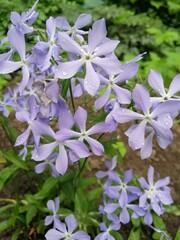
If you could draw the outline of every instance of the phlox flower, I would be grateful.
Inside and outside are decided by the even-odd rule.
[[[131,92],[128,90],[119,86],[119,84],[120,84],[135,76],[136,73],[138,69],[138,64],[137,64],[133,62],[129,62],[122,65],[122,72],[116,76],[110,76],[106,77],[106,76],[99,75],[100,79],[100,83],[102,87],[106,87],[106,89],[104,93],[99,97],[96,100],[94,104],[95,108],[98,109],[102,108],[107,102],[109,99],[111,93],[112,93],[117,96],[116,97],[116,98],[119,102],[120,103],[125,104],[129,104],[131,100]]]
[[[28,12],[24,12],[20,15],[19,13],[15,12],[11,12],[11,14],[10,18],[12,23],[15,27],[20,33],[25,34],[33,32],[33,28],[31,26],[38,16],[38,14],[39,13],[35,12],[35,8],[39,0],[37,0],[33,6],[32,7]]]
[[[58,227],[59,221],[60,223],[59,216],[57,213],[60,207],[60,204],[59,197],[56,197],[54,201],[53,200],[49,200],[47,203],[47,205],[48,209],[52,211],[53,215],[49,216],[46,217],[45,220],[44,224],[47,225],[51,225],[49,224],[53,223],[53,228],[56,228],[57,225]]]
[[[11,73],[19,69],[22,69],[22,73],[23,73],[22,79],[18,89],[21,94],[26,86],[27,86],[30,75],[29,69],[30,67],[30,62],[28,57],[26,57],[25,39],[23,34],[17,31],[15,27],[13,26],[12,25],[8,32],[7,37],[8,35],[8,39],[13,48],[17,51],[21,59],[21,61],[13,62],[15,61],[7,60],[1,61],[0,68],[0,74],[4,74]]]
[[[71,38],[66,33],[60,32],[58,34],[58,40],[61,47],[68,52],[73,53],[81,57],[79,59],[68,62],[60,63],[57,69],[55,74],[55,78],[68,79],[74,76],[80,69],[85,63],[86,67],[86,75],[84,81],[84,88],[90,95],[94,96],[99,88],[100,84],[100,80],[98,75],[94,68],[94,65],[99,67],[103,69],[106,73],[111,75],[118,74],[121,70],[121,65],[115,56],[106,56],[113,52],[117,45],[118,45],[119,41],[111,40],[107,39],[106,36],[107,32],[106,31],[105,21],[106,20],[102,19],[95,22],[92,27],[92,30],[89,31],[88,40],[88,45],[81,46]]]
[[[180,110],[180,101],[173,102],[175,101],[169,101],[159,104],[150,112],[151,107],[150,96],[148,90],[143,86],[138,83],[132,93],[133,101],[134,99],[136,109],[137,109],[143,112],[143,114],[127,109],[119,107],[119,110],[113,112],[113,116],[116,121],[120,123],[125,123],[134,120],[138,120],[142,121],[138,124],[136,126],[129,136],[129,146],[134,150],[139,149],[143,147],[145,143],[145,133],[146,127],[150,125],[154,130],[156,134],[162,141],[166,141],[171,142],[173,138],[173,135],[171,131],[169,126],[173,125],[172,124],[172,120],[168,118],[169,114],[176,112]],[[159,121],[156,119],[162,115],[163,121]]]
[[[144,190],[144,193],[140,196],[139,201],[139,206],[141,207],[145,207],[147,203],[148,204],[151,204],[150,205],[155,212],[159,215],[163,214],[162,213],[163,207],[162,209],[162,204],[167,205],[169,205],[173,203],[173,201],[170,194],[170,188],[166,186],[170,183],[170,178],[168,177],[161,179],[160,179],[155,182],[154,179],[154,168],[151,166],[150,165],[148,172],[148,183],[142,176],[139,180],[139,182],[141,186]]]
[[[74,215],[71,214],[65,217],[65,223],[61,222],[60,222],[56,225],[56,229],[52,229],[48,230],[48,231],[45,236],[46,238],[46,240],[62,240],[60,239],[69,240],[90,240],[90,237],[86,232],[79,230],[76,232],[74,232],[78,226],[76,218],[75,219]]]
[[[173,79],[170,85],[168,90],[166,91],[165,87],[164,86],[164,82],[162,76],[158,71],[152,70],[151,70],[149,75],[148,78],[148,82],[149,84],[153,89],[159,96],[157,97],[151,97],[151,100],[153,104],[170,100],[179,101],[180,101],[180,98],[179,98],[174,95],[180,91],[180,74],[176,75]]]
[[[112,230],[116,231],[120,229],[120,223],[111,223],[108,228],[105,223],[101,223],[100,225],[100,229],[102,233],[98,234],[98,236],[96,236],[94,240],[115,240],[115,238],[111,235],[110,231],[114,231]]]
[[[68,22],[66,18],[64,17],[58,17],[54,20],[56,20],[56,24],[57,28],[58,28],[62,31],[64,31],[71,36],[74,40],[83,42],[82,41],[84,40],[82,35],[88,34],[88,31],[84,31],[80,29],[84,27],[87,25],[92,21],[92,17],[91,14],[89,14],[83,13],[85,14],[80,14],[76,20],[74,26],[71,27]]]

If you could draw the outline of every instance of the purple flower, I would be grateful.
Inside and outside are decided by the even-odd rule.
[[[104,206],[104,210],[107,214],[107,217],[113,213],[118,209],[119,210],[120,208],[119,221],[122,222],[123,224],[127,224],[130,220],[130,215],[128,209],[130,209],[134,212],[133,213],[132,217],[137,218],[140,216],[144,216],[145,211],[144,210],[144,209],[135,204],[130,204],[130,202],[137,199],[138,198],[134,195],[129,195],[127,201],[127,203],[125,204],[123,203],[122,205],[122,199],[119,198],[118,201],[118,203],[108,203]]]
[[[130,193],[134,194],[138,196],[141,194],[141,190],[137,187],[133,186],[128,186],[128,183],[132,180],[133,176],[133,172],[132,169],[131,169],[124,172],[124,183],[121,179],[118,174],[114,172],[113,174],[112,171],[109,175],[109,178],[114,181],[119,185],[117,186],[111,186],[106,189],[105,190],[105,194],[106,194],[111,198],[119,199],[119,201],[121,204],[121,206],[125,206],[127,204],[128,200],[128,194]]]
[[[59,216],[57,213],[60,207],[60,204],[59,197],[57,197],[56,196],[55,201],[51,200],[50,199],[47,203],[48,210],[49,209],[51,210],[53,214],[52,216],[47,216],[45,219],[45,220],[44,224],[46,225],[50,225],[53,221],[53,228],[56,228],[57,225],[58,227],[59,221],[60,223]]]
[[[84,87],[87,92],[93,96],[94,96],[99,88],[100,84],[100,80],[98,75],[94,69],[94,65],[99,67],[103,69],[107,74],[113,75],[119,73],[121,70],[121,65],[117,59],[117,58],[110,56],[107,57],[107,55],[113,52],[119,42],[120,41],[110,40],[105,38],[107,33],[104,18],[95,22],[92,27],[92,30],[89,31],[88,41],[88,45],[81,46],[71,38],[67,34],[62,32],[58,33],[58,37],[60,46],[65,50],[69,52],[80,56],[80,59],[71,61],[70,62],[60,63],[55,74],[55,78],[66,79],[70,78],[76,74],[85,63],[86,67],[86,75],[84,81]]]
[[[16,113],[16,118],[21,122],[25,122],[29,125],[27,129],[16,139],[15,146],[24,145],[26,145],[30,134],[32,131],[34,141],[36,146],[39,144],[40,137],[42,134],[53,135],[53,131],[51,129],[43,120],[39,119],[38,118],[38,109],[34,96],[30,96],[28,99],[28,103],[29,111],[25,110],[24,110],[17,112]]]
[[[153,109],[151,113],[150,112],[151,105],[149,93],[147,89],[141,85],[137,84],[133,92],[132,96],[135,103],[135,107],[143,112],[143,114],[138,113],[130,110],[129,109],[119,108],[119,111],[113,112],[113,116],[116,121],[122,123],[128,122],[134,120],[139,120],[141,121],[134,129],[129,136],[129,145],[133,150],[142,148],[144,146],[145,138],[145,131],[148,123],[154,130],[156,134],[162,141],[164,140],[169,142],[172,141],[173,137],[171,130],[169,129],[169,125],[171,125],[172,121],[168,121],[168,113],[176,112],[180,110],[180,101],[173,102],[175,101],[169,101],[159,104]],[[161,122],[157,121],[157,118],[163,114],[164,121]]]
[[[96,236],[94,240],[115,240],[115,239],[110,233],[110,231],[114,231],[112,230],[116,231],[120,229],[120,223],[111,223],[108,228],[105,223],[101,223],[100,225],[100,229],[102,233],[98,234],[98,236]]]
[[[56,20],[56,24],[57,28],[58,28],[62,31],[66,31],[73,39],[77,41],[80,40],[82,42],[84,40],[82,36],[83,35],[88,33],[87,31],[79,30],[89,24],[91,22],[92,18],[91,14],[81,14],[77,19],[73,27],[71,27],[66,19],[67,18],[61,17],[57,17]]]
[[[68,153],[66,148],[68,148],[68,151],[72,151],[75,155],[77,157],[76,161],[80,159],[80,158],[84,158],[90,155],[90,152],[89,152],[87,147],[86,146],[82,141],[78,140],[70,140],[68,139],[72,136],[67,134],[66,135],[65,137],[61,132],[63,133],[64,132],[64,128],[66,128],[65,132],[69,130],[72,126],[74,122],[73,122],[71,118],[71,114],[67,111],[65,111],[60,117],[59,122],[59,126],[60,130],[55,133],[54,133],[52,129],[51,130],[48,135],[52,137],[55,141],[47,144],[44,144],[38,147],[34,150],[32,154],[32,158],[36,161],[41,161],[48,158],[53,152],[57,147],[59,149],[58,154],[56,159],[56,163],[55,165],[58,172],[63,175],[67,170],[69,158]]]
[[[135,62],[131,62],[123,65],[122,66],[122,72],[117,76],[109,76],[108,78],[101,75],[100,74],[100,78],[101,86],[105,86],[106,88],[105,93],[104,91],[103,95],[96,99],[94,105],[96,109],[99,109],[105,105],[109,99],[111,93],[115,94],[118,102],[124,104],[129,104],[131,100],[130,101],[131,96],[131,92],[128,90],[119,86],[119,84],[135,76],[136,73],[138,69],[138,64],[134,63]]]
[[[180,101],[179,97],[174,95],[180,91],[180,74],[176,75],[172,81],[169,87],[169,90],[167,91],[165,90],[164,83],[163,79],[160,73],[154,70],[151,70],[149,75],[148,78],[148,82],[151,87],[154,89],[157,94],[158,92],[159,97],[151,97],[151,100],[152,102],[158,104],[156,103],[163,102],[169,100]]]
[[[140,207],[145,209],[147,212],[144,219],[145,223],[149,225],[150,224],[152,223],[152,217],[150,211],[152,209],[159,215],[161,215],[165,211],[162,205],[169,205],[173,203],[173,201],[170,194],[170,188],[166,186],[170,183],[170,178],[168,177],[154,181],[154,168],[150,165],[148,172],[148,183],[142,176],[139,180],[140,186],[144,189],[144,193],[140,196],[139,201],[139,205]]]
[[[89,144],[92,151],[95,155],[102,155],[104,151],[104,149],[103,145],[96,140],[89,136],[93,134],[109,132],[109,124],[102,122],[98,123],[93,126],[88,130],[86,130],[87,117],[87,113],[86,110],[80,107],[79,106],[74,115],[74,120],[77,126],[80,130],[80,132],[76,132],[72,130],[64,128],[58,134],[59,139],[67,139],[77,137],[80,141],[84,141],[84,140]]]
[[[46,167],[50,167],[52,171],[52,176],[54,177],[58,177],[59,175],[59,174],[56,169],[54,164],[58,154],[56,153],[52,155],[51,156],[44,160],[42,160],[42,162],[36,165],[35,168],[35,172],[39,174],[40,173],[42,173],[45,169]]]
[[[59,240],[63,239],[70,240],[90,240],[90,237],[86,232],[79,230],[76,232],[74,232],[77,227],[77,221],[73,214],[71,214],[65,217],[65,223],[60,222],[56,225],[56,229],[52,229],[48,230],[48,231],[45,236],[46,238],[46,240]]]
[[[38,15],[39,14],[35,12],[35,8],[38,2],[38,0],[37,0],[33,6],[32,7],[28,12],[24,12],[20,15],[16,12],[11,12],[11,14],[10,18],[12,23],[18,31],[22,33],[23,34],[25,34],[33,32],[33,28],[31,27],[30,27],[36,19]]]
[[[10,30],[8,32],[8,39],[12,46],[18,53],[21,59],[21,61],[16,62],[8,60],[1,61],[0,68],[0,74],[4,74],[11,73],[17,70],[22,68],[22,71],[23,75],[22,80],[19,86],[19,92],[22,93],[22,92],[26,86],[27,86],[30,74],[29,71],[29,63],[30,65],[28,58],[26,58],[26,52],[25,43],[25,39],[23,34],[17,31],[15,27],[11,26]]]

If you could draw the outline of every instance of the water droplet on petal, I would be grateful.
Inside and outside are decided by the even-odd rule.
[[[67,76],[67,72],[63,71],[65,72],[62,72],[63,77],[64,76]]]

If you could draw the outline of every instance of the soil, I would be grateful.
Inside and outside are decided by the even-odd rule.
[[[171,182],[172,196],[175,204],[180,204],[180,166],[179,162],[180,154],[180,125],[176,124],[173,128],[174,138],[173,142],[167,149],[163,150],[155,143],[154,144],[153,152],[150,158],[145,160],[141,160],[138,151],[132,151],[129,147],[127,143],[127,138],[123,132],[127,129],[127,125],[123,125],[119,128],[119,132],[120,138],[124,141],[127,151],[127,152],[124,158],[124,170],[131,168],[133,169],[135,174],[137,175],[146,177],[149,165],[153,166],[157,174],[159,172],[162,178],[167,176],[171,176]],[[180,218],[172,214],[164,214],[164,220],[167,226],[168,231],[174,237],[177,230],[180,225]],[[1,134],[0,148],[9,149],[12,147],[8,142],[7,138],[1,126],[0,127],[0,136]],[[90,164],[94,172],[100,169],[103,164],[104,159],[96,158],[92,158]],[[15,120],[12,114],[9,122],[11,127],[17,128],[19,133],[23,131],[21,123],[20,123]],[[10,236],[7,235],[0,238],[2,240],[11,240]],[[126,236],[126,227],[123,227],[122,230],[124,229]]]

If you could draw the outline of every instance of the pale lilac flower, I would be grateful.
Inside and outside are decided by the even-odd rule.
[[[64,137],[61,133],[65,128],[67,132],[69,128],[71,128],[74,122],[72,121],[71,120],[71,116],[68,111],[66,111],[60,116],[58,125],[59,125],[60,130],[55,133],[54,133],[52,129],[51,130],[48,135],[52,137],[55,141],[47,144],[44,144],[40,146],[33,150],[32,157],[35,161],[41,161],[48,158],[53,152],[57,147],[59,149],[57,157],[55,161],[56,170],[61,174],[64,175],[67,170],[69,158],[68,153],[70,151],[72,151],[78,158],[77,157],[76,161],[82,158],[89,157],[90,153],[88,149],[84,143],[82,141],[73,139],[74,140],[70,140],[68,139],[72,136],[69,135]],[[68,148],[68,152],[67,151]]]
[[[122,199],[118,198],[118,203],[108,203],[104,206],[104,210],[107,214],[107,217],[110,214],[115,213],[115,212],[118,208],[118,212],[120,209],[119,220],[120,222],[124,224],[127,224],[130,220],[130,215],[128,209],[130,209],[134,212],[133,213],[132,217],[134,218],[138,218],[140,216],[144,216],[145,212],[143,208],[139,207],[137,204],[133,204],[130,202],[137,199],[137,196],[133,195],[129,195],[128,199],[126,204],[122,203]]]
[[[144,190],[144,193],[140,196],[139,201],[139,206],[146,209],[148,205],[148,215],[150,216],[146,216],[146,218],[150,218],[150,220],[147,219],[146,222],[151,222],[150,213],[150,209],[152,208],[158,215],[162,215],[160,214],[164,213],[164,209],[162,205],[169,205],[173,203],[170,192],[170,188],[166,186],[170,183],[170,178],[168,177],[161,179],[160,179],[155,182],[154,179],[154,168],[151,166],[150,165],[148,172],[148,183],[142,176],[139,180],[139,182],[141,186]]]
[[[108,228],[105,223],[101,223],[100,225],[100,229],[102,233],[98,234],[98,236],[96,236],[94,240],[115,240],[115,239],[110,233],[110,231],[116,231],[120,229],[120,223],[111,223]]]
[[[105,164],[108,169],[107,171],[99,171],[96,173],[96,177],[98,178],[102,178],[108,176],[109,178],[109,174],[112,172],[115,172],[113,171],[117,164],[117,156],[115,156],[111,159],[113,160],[105,160]]]
[[[105,92],[99,97],[96,100],[94,104],[95,108],[98,109],[102,108],[107,102],[109,100],[110,94],[112,94],[116,95],[116,98],[119,103],[124,104],[129,104],[131,100],[131,92],[128,90],[119,86],[119,84],[123,83],[124,81],[128,80],[133,77],[134,77],[138,69],[138,64],[137,64],[133,62],[129,62],[131,63],[126,63],[122,65],[122,68],[123,70],[119,75],[115,76],[109,76],[108,78],[104,76],[100,75],[99,74],[101,86],[106,88]]]
[[[39,174],[40,173],[44,172],[44,171],[46,167],[50,167],[52,172],[52,176],[56,178],[57,176],[58,178],[59,174],[56,169],[55,166],[55,161],[57,157],[58,153],[54,153],[56,154],[53,154],[46,159],[41,162],[35,166],[35,172]]]
[[[159,96],[157,97],[151,97],[151,99],[152,103],[156,103],[156,104],[160,102],[168,101],[169,100],[180,101],[180,98],[177,96],[174,95],[180,91],[180,74],[176,75],[173,79],[169,87],[169,89],[167,92],[164,86],[164,82],[161,74],[158,72],[154,70],[151,70],[149,75],[148,78],[148,82],[149,84],[153,89]]]
[[[21,94],[26,86],[27,86],[30,75],[29,70],[29,65],[28,58],[26,58],[26,52],[25,43],[25,39],[23,34],[17,31],[15,27],[11,26],[10,30],[8,32],[8,39],[12,46],[18,53],[21,59],[21,61],[16,62],[8,60],[1,61],[0,68],[0,74],[4,74],[11,73],[17,70],[22,68],[22,72],[23,74],[21,82],[19,86],[19,91]]]
[[[74,215],[71,214],[65,217],[65,223],[60,222],[56,225],[56,229],[52,229],[48,230],[48,231],[45,236],[46,238],[46,240],[62,240],[60,239],[69,240],[90,240],[90,237],[86,232],[79,230],[76,232],[74,232],[78,226],[76,218],[75,219]]]
[[[59,54],[60,48],[56,43],[57,38],[56,35],[56,23],[54,18],[52,17],[50,17],[46,22],[46,33],[47,31],[48,40],[47,42],[41,41],[38,42],[34,47],[32,51],[32,60],[34,64],[38,65],[41,72],[45,71],[46,70],[51,66],[51,62],[50,61],[53,56],[56,61],[56,56]]]
[[[28,104],[29,110],[24,110],[17,112],[16,113],[16,117],[20,122],[24,122],[28,123],[28,127],[23,133],[19,135],[17,139],[16,138],[15,146],[24,145],[26,145],[30,134],[32,132],[35,145],[37,146],[39,143],[40,137],[42,134],[53,135],[53,132],[46,122],[45,124],[45,122],[42,119],[38,118],[38,108],[35,101],[34,96],[30,96],[28,99]]]
[[[124,108],[119,108],[119,111],[113,112],[113,116],[116,121],[120,123],[125,123],[134,120],[139,120],[141,121],[135,128],[131,133],[129,137],[129,146],[134,150],[142,148],[144,146],[145,138],[145,130],[148,123],[155,131],[159,138],[163,139],[169,142],[173,140],[173,135],[169,127],[172,123],[171,119],[168,119],[168,114],[176,112],[180,110],[180,101],[173,102],[175,101],[169,101],[159,104],[153,109],[151,113],[150,112],[151,105],[149,92],[146,88],[141,85],[137,84],[133,92],[132,96],[135,103],[135,107],[143,112],[143,114],[138,113]],[[157,118],[162,115],[163,115],[164,120],[159,122]]]
[[[119,42],[119,41],[112,40],[106,39],[106,28],[104,18],[95,22],[92,27],[92,30],[89,31],[88,40],[88,45],[84,46],[81,46],[71,38],[65,33],[61,32],[58,33],[58,37],[60,46],[65,50],[69,52],[80,56],[80,59],[71,61],[70,62],[60,63],[55,74],[55,78],[66,79],[73,77],[80,69],[85,63],[86,67],[86,75],[84,81],[84,87],[87,92],[93,96],[97,93],[100,85],[100,80],[98,75],[94,68],[94,65],[99,67],[103,69],[107,74],[111,75],[118,74],[121,70],[121,65],[117,59],[113,56],[107,57],[107,55],[114,51]]]
[[[80,107],[79,106],[74,115],[74,120],[78,128],[79,128],[80,132],[77,132],[70,129],[67,129],[65,128],[60,131],[58,135],[59,139],[67,139],[77,137],[80,141],[84,141],[85,140],[89,145],[92,151],[95,155],[102,155],[104,151],[104,148],[102,144],[98,141],[91,137],[89,136],[91,135],[99,133],[102,133],[109,132],[109,124],[102,122],[98,123],[93,126],[88,130],[86,130],[87,118],[87,114],[86,110]]]
[[[38,2],[38,0],[37,0],[33,6],[32,7],[28,12],[24,12],[20,15],[16,12],[11,12],[11,14],[10,18],[12,23],[15,27],[20,33],[25,34],[33,32],[33,28],[31,26],[36,19],[39,13],[35,12],[35,8]]]
[[[53,224],[53,228],[56,228],[56,225],[57,227],[60,221],[59,218],[59,214],[57,214],[58,211],[60,207],[60,204],[59,197],[56,197],[54,201],[53,200],[49,200],[47,203],[47,205],[48,209],[52,211],[53,215],[50,215],[45,218],[45,222],[44,223],[46,226],[51,224],[52,222]]]
[[[124,181],[122,181],[120,177],[117,173],[113,172],[112,171],[109,175],[109,178],[113,181],[119,185],[117,185],[109,186],[109,187],[105,189],[105,194],[109,196],[111,198],[120,199],[118,200],[121,205],[121,207],[124,207],[128,202],[128,198],[129,192],[138,196],[141,195],[142,191],[137,187],[133,186],[129,186],[128,183],[132,180],[133,176],[133,172],[132,169],[131,169],[124,172]]]
[[[56,20],[56,24],[57,28],[58,28],[62,31],[66,31],[73,39],[77,41],[80,40],[82,42],[84,40],[82,36],[83,35],[88,34],[88,31],[84,31],[80,29],[84,27],[87,25],[92,21],[92,17],[91,14],[82,14],[80,15],[79,15],[75,22],[74,26],[72,28],[69,24],[65,17],[58,17],[54,20]]]

